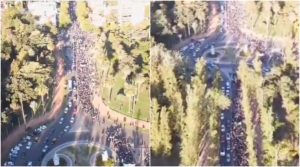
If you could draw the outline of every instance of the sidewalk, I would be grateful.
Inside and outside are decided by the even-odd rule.
[[[101,97],[96,95],[93,100],[92,103],[94,107],[98,109],[101,118],[102,117],[109,117],[109,119],[114,120],[128,124],[133,123],[134,125],[135,126],[144,129],[150,129],[150,122],[147,122],[142,120],[138,120],[128,116],[122,114],[112,110],[105,104],[104,103]]]

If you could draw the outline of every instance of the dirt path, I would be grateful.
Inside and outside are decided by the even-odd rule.
[[[48,123],[54,120],[57,116],[60,110],[63,103],[64,95],[65,84],[64,67],[64,63],[63,58],[59,56],[62,52],[61,51],[57,51],[58,59],[58,66],[57,73],[55,79],[55,80],[57,84],[56,88],[54,89],[52,106],[51,107],[51,111],[37,118],[35,118],[27,122],[27,127],[30,127],[34,129],[43,124]],[[1,155],[2,161],[3,161],[7,158],[11,148],[15,146],[21,139],[26,133],[25,125],[23,124],[12,132],[2,141],[1,146],[1,150],[2,154]]]

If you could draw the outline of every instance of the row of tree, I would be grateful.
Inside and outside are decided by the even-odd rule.
[[[249,67],[245,61],[241,61],[239,65],[238,74],[241,85],[242,97],[241,102],[245,116],[245,120],[247,137],[247,142],[249,157],[249,165],[294,165],[299,156],[298,148],[299,136],[299,92],[298,88],[299,84],[299,71],[298,59],[296,55],[297,52],[293,52],[294,48],[290,47],[285,49],[290,51],[285,53],[283,63],[275,67],[273,67],[270,74],[264,77],[262,75],[262,62],[258,59],[253,67]],[[256,143],[262,143],[259,145]]]
[[[88,32],[94,32],[98,33],[99,31],[99,29],[95,26],[93,25],[89,16],[91,11],[90,10],[89,6],[88,8],[88,3],[85,1],[78,1],[76,4],[76,13],[77,19],[79,23],[82,30]]]
[[[161,42],[165,44],[168,49],[181,40],[194,35],[205,32],[207,27],[208,17],[209,11],[208,6],[208,2],[202,1],[186,1],[164,2],[159,1],[151,3],[151,34],[154,38],[156,42]]]
[[[59,14],[59,27],[62,28],[66,28],[70,26],[72,22],[71,19],[70,13],[69,9],[70,11],[70,6],[69,1],[63,1],[60,3]]]
[[[230,106],[230,100],[220,91],[222,79],[219,70],[213,75],[209,75],[207,69],[206,62],[202,59],[198,61],[195,67],[195,71],[190,81],[187,77],[188,76],[187,65],[178,52],[168,50],[161,44],[156,44],[151,49],[151,96],[152,100],[151,123],[151,150],[154,155],[166,157],[175,156],[171,154],[176,146],[180,145],[180,152],[181,164],[186,165],[197,165],[199,154],[201,163],[206,158],[206,163],[213,165],[217,165],[219,160],[219,120],[219,116],[222,111]]]
[[[266,2],[250,1],[245,4],[246,7],[245,10],[247,17],[245,20],[245,22],[249,29],[253,29],[257,31],[266,37],[276,36],[285,37],[291,37],[295,39],[299,39],[299,14],[298,10],[299,3],[295,1],[282,1],[270,2],[272,1]]]
[[[3,15],[1,34],[2,38],[1,43],[2,47],[1,52],[2,55],[1,60],[1,79],[2,83],[1,87],[2,93],[1,99],[2,113],[2,117],[7,121],[7,125],[11,124],[10,119],[11,118],[15,119],[21,117],[21,111],[24,111],[26,115],[32,115],[29,111],[36,112],[36,107],[40,100],[42,101],[42,105],[44,105],[44,98],[49,92],[49,87],[53,82],[53,72],[55,59],[54,54],[55,43],[54,38],[57,33],[57,29],[52,24],[48,23],[44,25],[37,25],[35,19],[29,12],[25,10],[21,4],[15,4],[2,11],[2,17]],[[22,119],[26,119],[24,115]]]
[[[123,92],[119,90],[119,96],[126,96],[128,99],[129,109],[128,113],[133,113],[136,111],[135,107],[141,91],[148,91],[144,88],[149,89],[149,52],[150,42],[148,34],[149,27],[149,23],[146,19],[142,24],[137,26],[127,25],[118,25],[116,15],[112,14],[108,19],[107,24],[102,28],[101,32],[98,36],[98,39],[95,47],[96,55],[95,59],[96,61],[99,84],[99,92],[103,94],[104,89],[108,89],[111,94],[114,85],[117,82],[125,81],[123,87]],[[141,111],[145,113],[149,111]],[[121,78],[121,81],[116,79]],[[108,100],[110,101],[111,95],[110,96]]]

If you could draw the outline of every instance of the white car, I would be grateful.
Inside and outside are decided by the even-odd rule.
[[[74,117],[71,117],[70,122],[70,123],[74,123]]]
[[[68,110],[64,110],[65,115],[67,112],[68,114]]]
[[[230,133],[226,133],[226,140],[230,140]]]
[[[41,128],[42,130],[43,128],[43,130],[47,128],[47,126],[46,125],[42,125]]]
[[[59,124],[62,124],[64,119],[63,117],[62,117],[59,122]]]
[[[72,102],[70,100],[68,103],[69,108],[70,107],[72,106]]]
[[[42,150],[42,151],[44,154],[47,150],[49,146],[47,145],[45,145],[45,146]]]
[[[220,115],[222,116],[220,116],[222,121],[224,118],[224,114],[223,111]]]
[[[230,84],[227,80],[226,82],[226,86],[229,87],[230,87]]]
[[[6,165],[12,166],[15,164],[11,161],[10,161],[6,163],[8,164]]]
[[[27,166],[32,166],[32,161],[29,161],[27,164]]]
[[[26,136],[26,139],[29,140],[32,138],[30,136]]]
[[[67,132],[69,130],[70,126],[66,126],[64,130],[64,132]]]
[[[221,151],[220,154],[221,156],[225,156],[225,151]]]
[[[226,150],[229,151],[231,149],[230,144],[231,143],[227,143],[227,147]]]
[[[231,161],[230,156],[230,154],[226,154],[226,161],[229,162]]]
[[[225,132],[225,125],[223,123],[221,126],[221,132]]]

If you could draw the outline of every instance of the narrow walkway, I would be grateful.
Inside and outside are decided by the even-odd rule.
[[[138,120],[134,118],[127,116],[112,110],[105,104],[100,96],[95,96],[92,103],[94,107],[98,109],[100,117],[105,117],[109,116],[111,120],[113,120],[117,121],[121,123],[125,123],[128,124],[133,123],[133,126],[144,129],[150,129],[150,122],[147,122],[142,120]]]

